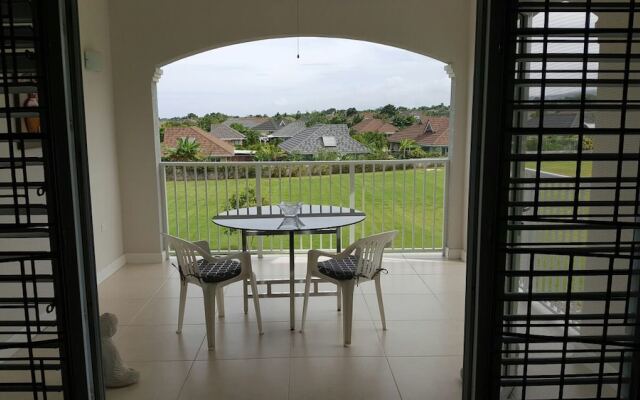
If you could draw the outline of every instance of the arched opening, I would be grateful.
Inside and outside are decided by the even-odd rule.
[[[448,149],[437,153],[433,148],[451,143],[425,141],[453,136],[453,124],[449,124],[449,108],[452,91],[451,66],[418,54],[378,44],[341,39],[302,38],[298,54],[296,38],[268,40],[220,48],[165,66],[152,101],[157,102],[157,128],[163,127],[160,166],[163,231],[190,241],[204,241],[215,254],[229,253],[248,248],[256,256],[251,260],[258,280],[262,312],[265,319],[265,338],[253,334],[258,314],[249,309],[247,317],[239,312],[246,298],[242,281],[228,288],[226,320],[247,322],[228,326],[242,330],[217,336],[216,347],[233,357],[268,358],[277,365],[285,355],[295,364],[310,361],[308,367],[320,374],[335,370],[336,364],[319,365],[314,358],[331,352],[357,364],[365,360],[352,355],[369,355],[379,371],[373,380],[357,373],[350,376],[365,387],[374,381],[376,395],[391,399],[408,390],[440,387],[443,398],[460,394],[459,372],[462,366],[464,264],[443,259],[447,220],[446,190],[449,173]],[[381,277],[382,291],[379,302],[374,284],[362,278],[355,293],[344,292],[336,311],[335,285],[314,280],[305,333],[290,334],[289,328],[299,329],[302,304],[289,290],[299,291],[306,268],[306,254],[311,248],[339,252],[350,243],[386,231],[398,231],[379,266],[390,273]],[[277,208],[284,201],[323,206],[329,220],[339,213],[362,218],[357,224],[312,230],[301,233],[289,241],[281,236],[245,237],[239,230],[213,224],[211,220],[231,209]],[[211,151],[191,159],[177,152],[179,139],[190,139]],[[352,300],[352,347],[343,347],[346,306],[348,299]],[[179,281],[167,279],[162,300],[152,299],[152,304],[171,303]],[[292,150],[286,143],[313,135],[316,147],[306,154],[306,144]],[[291,369],[291,380],[298,389],[305,378],[294,373],[302,364]],[[188,308],[201,308],[202,298],[184,300]],[[435,370],[428,378],[410,373],[417,369]],[[247,337],[243,350],[233,344],[233,337]],[[277,336],[276,342],[258,346],[250,351],[256,340],[268,341]],[[198,352],[202,358],[209,355],[206,343]],[[187,385],[187,390],[204,390],[196,385]],[[246,142],[257,133],[257,142]],[[225,320],[220,321],[220,328],[227,328]],[[355,394],[344,392],[344,399]],[[170,134],[175,141],[167,145]]]

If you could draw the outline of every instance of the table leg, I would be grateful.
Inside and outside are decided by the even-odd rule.
[[[247,279],[243,280],[243,299],[244,313],[248,315],[248,284]],[[246,252],[248,248],[247,243],[247,238],[245,230],[241,230],[241,238],[242,252]]]
[[[290,329],[295,331],[295,282],[294,284],[295,276],[295,262],[294,253],[295,249],[294,242],[294,233],[292,230],[289,234],[289,247],[290,269]]]
[[[336,252],[339,253],[341,252],[341,228],[337,228],[336,231]]]

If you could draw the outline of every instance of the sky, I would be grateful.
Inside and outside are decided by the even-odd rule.
[[[220,112],[231,115],[290,113],[320,110],[331,108],[342,109],[353,107],[360,109],[376,108],[389,104],[411,107],[425,105],[450,104],[450,81],[444,69],[445,63],[405,50],[368,42],[343,39],[303,37],[299,39],[301,58],[297,59],[297,38],[262,40],[215,49],[182,59],[162,67],[163,74],[158,84],[158,105],[160,118],[183,116],[191,112],[201,115],[211,112]]]

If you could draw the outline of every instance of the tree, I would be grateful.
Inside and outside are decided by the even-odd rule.
[[[385,151],[388,149],[388,140],[385,134],[377,132],[361,132],[363,133],[358,133],[352,136],[354,139],[368,147],[372,152]]]
[[[229,126],[245,136],[245,139],[242,147],[249,149],[254,149],[260,145],[260,140],[261,136],[259,132],[252,129],[246,127],[238,123],[234,123]]]
[[[339,160],[340,157],[338,153],[333,151],[331,151],[321,150],[312,157],[316,161],[334,161]]]
[[[198,161],[202,159],[200,152],[200,144],[194,138],[186,137],[178,138],[175,147],[167,149],[165,158],[169,161]]]
[[[202,129],[209,132],[211,125],[218,124],[224,122],[227,118],[226,114],[216,113],[209,113],[198,119],[197,125]]]
[[[353,116],[348,124],[350,127],[355,125],[362,121],[364,119],[363,115],[358,113],[359,114],[357,114]]]
[[[327,124],[329,121],[327,115],[316,111],[313,111],[309,116],[305,124],[308,127],[315,126],[313,125],[320,124]]]
[[[351,107],[346,110],[346,115],[347,117],[351,117],[357,114],[358,113],[356,109],[357,108]]]
[[[387,117],[387,118],[391,118],[395,115],[397,114],[397,109],[394,105],[390,104],[386,105],[380,109],[379,113]]]
[[[410,115],[396,114],[391,119],[392,124],[398,128],[402,128],[413,125],[415,121],[414,117]]]
[[[260,145],[257,149],[255,155],[255,159],[258,161],[278,161],[283,159],[286,157],[286,153],[278,146],[274,144],[269,143],[265,143]]]
[[[415,141],[411,139],[402,139],[399,144],[399,150],[401,153],[402,158],[406,159],[416,148],[416,147],[420,148],[419,147]]]

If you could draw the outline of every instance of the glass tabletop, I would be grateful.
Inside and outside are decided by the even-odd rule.
[[[235,229],[267,232],[297,231],[315,230],[336,228],[350,225],[360,222],[366,218],[366,213],[354,209],[330,205],[315,205],[303,204],[301,212],[298,217],[300,223],[289,223],[283,215],[278,205],[270,205],[258,207],[250,207],[228,210],[212,218],[213,222],[220,226]]]

